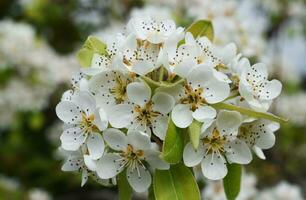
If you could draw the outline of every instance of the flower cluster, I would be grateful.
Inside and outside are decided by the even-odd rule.
[[[171,166],[162,157],[162,145],[167,141],[168,125],[172,122],[178,130],[182,130],[181,134],[188,134],[188,129],[196,124],[200,127],[199,136],[196,142],[192,137],[185,143],[182,155],[182,161],[188,168],[200,165],[204,176],[209,179],[216,180],[224,178],[227,173],[227,163],[248,164],[252,159],[251,149],[261,158],[265,158],[262,150],[271,148],[275,141],[274,131],[278,130],[278,124],[260,117],[268,110],[273,100],[280,94],[282,86],[278,80],[269,80],[266,66],[261,63],[251,65],[248,59],[238,54],[236,46],[232,43],[222,47],[216,46],[204,35],[198,35],[175,25],[174,21],[147,17],[130,19],[124,34],[119,34],[104,42],[85,44],[82,53],[86,52],[90,61],[72,81],[72,89],[64,93],[61,101],[56,108],[57,115],[65,124],[63,133],[60,138],[62,143],[61,148],[70,154],[62,170],[71,171],[80,170],[83,174],[83,185],[90,175],[104,183],[115,183],[117,174],[125,173],[129,183],[136,192],[143,192],[148,189],[152,181],[151,175],[155,169],[166,170]]]

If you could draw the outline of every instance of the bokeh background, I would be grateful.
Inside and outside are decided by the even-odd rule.
[[[235,42],[243,54],[251,59],[252,63],[259,62],[267,62],[270,72],[270,77],[280,79],[283,84],[283,92],[271,108],[271,112],[289,118],[290,122],[282,126],[277,133],[277,141],[273,148],[265,152],[267,160],[263,161],[256,158],[245,169],[240,199],[299,200],[306,196],[306,2],[301,0],[145,0],[6,0],[0,0],[0,199],[6,200],[95,199],[117,199],[117,192],[115,188],[105,188],[92,181],[80,188],[80,175],[61,172],[60,168],[63,161],[61,154],[57,151],[62,125],[55,116],[55,107],[64,91],[69,88],[71,76],[79,71],[79,67],[74,54],[89,35],[95,35],[103,40],[124,29],[124,25],[131,16],[148,15],[156,15],[174,19],[178,25],[187,26],[196,19],[211,19],[215,29],[215,42],[221,45],[231,42]],[[221,183],[204,181],[199,178],[203,199],[220,200],[224,199]],[[134,197],[141,200],[141,194]]]

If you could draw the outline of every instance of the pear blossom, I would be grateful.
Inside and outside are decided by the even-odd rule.
[[[238,129],[242,122],[242,116],[238,112],[234,111],[223,111],[223,110],[219,112],[216,120],[212,124],[211,126],[203,130],[201,137],[200,144],[197,150],[194,149],[191,143],[189,143],[185,146],[183,154],[183,159],[186,166],[191,167],[195,166],[201,163],[201,167],[203,175],[207,178],[213,180],[218,180],[224,178],[227,173],[226,159],[230,163],[248,164],[252,160],[252,155],[247,145],[244,141],[240,140],[236,137],[238,132]]]
[[[176,126],[182,128],[186,128],[192,123],[193,119],[201,122],[205,122],[210,121],[215,118],[216,114],[216,110],[208,105],[213,104],[220,102],[224,100],[228,97],[230,90],[229,85],[225,82],[219,81],[218,79],[214,78],[212,69],[208,66],[204,65],[200,65],[195,67],[191,70],[187,76],[187,82],[180,90],[178,102],[174,107],[171,114],[172,119]]]
[[[56,114],[61,120],[67,124],[63,133],[60,138],[62,143],[62,148],[69,151],[75,151],[80,148],[82,144],[86,144],[89,154],[92,159],[96,159],[100,158],[103,154],[104,150],[104,143],[103,139],[101,135],[101,131],[106,130],[108,123],[106,113],[101,109],[97,109],[95,101],[93,97],[87,92],[79,92],[77,96],[73,96],[72,101],[61,101],[56,107]]]
[[[113,106],[119,104],[127,103],[128,102],[127,91],[127,85],[132,82],[133,78],[128,75],[128,74],[120,72],[121,71],[105,71],[103,72],[98,74],[92,77],[89,82],[89,90],[91,93],[95,98],[98,106],[103,107],[106,111],[110,109]]]
[[[265,156],[262,150],[263,149],[268,149],[272,147],[275,143],[275,137],[274,132],[279,128],[279,124],[277,123],[273,123],[269,121],[260,119],[261,120],[256,120],[251,122],[245,123],[244,123],[240,126],[238,135],[237,137],[245,142],[249,147],[253,149],[253,150],[259,158],[264,159],[265,159]]]
[[[282,84],[277,80],[268,81],[268,74],[266,66],[262,63],[258,63],[252,66],[244,68],[240,78],[239,86],[239,90],[240,94],[248,103],[252,108],[262,111],[266,111],[271,106],[272,100],[276,98],[280,93],[282,88]]]
[[[88,91],[88,82],[87,78],[85,74],[81,72],[76,73],[71,79],[71,89],[68,90],[63,93],[61,100],[63,101],[63,100],[67,101],[71,101],[73,96],[75,95],[80,91]]]
[[[160,152],[154,149],[154,145],[152,144],[148,135],[142,132],[133,130],[128,131],[127,135],[117,129],[111,128],[106,130],[103,136],[106,142],[115,152],[105,154],[102,158],[98,160],[97,165],[97,173],[100,178],[104,179],[108,179],[114,177],[125,169],[126,169],[126,176],[129,183],[136,192],[142,192],[146,191],[149,187],[152,180],[151,175],[149,171],[149,167],[156,169],[162,169],[164,170],[169,169],[170,165],[164,161],[159,157]]]
[[[170,35],[176,30],[176,26],[174,21],[169,19],[160,19],[148,17],[147,16],[145,17],[135,17],[130,20],[128,24],[128,27],[133,34],[137,37],[137,39],[143,40],[147,40],[149,42],[153,44],[159,44],[165,42]]]
[[[79,150],[75,151],[67,151],[63,149],[60,148],[59,151],[63,153],[66,158],[64,163],[62,166],[62,171],[73,172],[73,171],[77,171],[82,173],[82,177],[81,186],[83,187],[86,183],[88,180],[89,176],[93,177],[95,181],[103,185],[109,185],[111,184],[109,179],[100,179],[96,172],[95,173],[96,165],[95,161],[90,158],[90,156],[85,154],[86,149],[84,148],[80,148]]]
[[[114,38],[115,39],[111,38],[107,40],[106,41],[106,48],[107,54],[105,55],[101,55],[97,53],[94,53],[92,58],[90,67],[81,69],[83,70],[81,71],[87,75],[95,75],[100,73],[101,72],[109,70],[123,70],[124,72],[124,69],[120,63],[121,58],[122,60],[122,55],[120,51],[125,40],[125,36],[121,34],[117,34]]]
[[[126,66],[127,71],[133,72],[139,75],[145,75],[150,72],[159,67],[160,65],[161,56],[160,45],[158,44],[148,43],[150,42],[146,41],[137,40],[136,36],[132,34],[128,35],[126,40],[122,49],[122,65]]]
[[[116,128],[126,128],[138,130],[142,131],[150,136],[152,131],[156,136],[163,140],[165,137],[168,125],[168,115],[171,111],[175,103],[173,97],[168,94],[161,92],[156,93],[151,97],[151,89],[145,83],[141,82],[135,82],[128,84],[126,89],[129,102],[125,104],[121,104],[113,106],[112,110],[112,114],[108,116],[109,121],[112,126]]]

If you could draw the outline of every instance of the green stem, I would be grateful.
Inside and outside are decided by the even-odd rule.
[[[211,106],[217,109],[223,109],[228,110],[237,111],[242,114],[250,116],[250,117],[267,119],[273,121],[277,122],[282,123],[288,122],[288,119],[285,119],[281,117],[274,115],[270,113],[261,112],[255,111],[250,109],[237,106],[230,104],[222,103],[212,104]]]
[[[150,85],[152,85],[158,87],[172,87],[176,85],[184,82],[185,81],[184,79],[180,79],[177,81],[173,83],[163,82],[164,81],[158,82],[153,80],[148,77],[144,76],[142,76],[141,79],[146,82]]]
[[[164,67],[161,67],[160,69],[159,78],[159,82],[162,82],[163,81],[164,73]]]

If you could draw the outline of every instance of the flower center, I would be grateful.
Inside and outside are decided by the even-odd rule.
[[[115,100],[117,104],[123,103],[127,98],[126,90],[127,86],[131,81],[130,80],[121,78],[121,76],[116,74],[115,79],[116,83],[115,87],[114,87],[110,89],[110,93],[114,95]]]
[[[184,85],[185,93],[184,97],[180,99],[180,103],[185,104],[189,104],[190,106],[190,110],[194,111],[200,106],[207,104],[206,100],[202,97],[202,93],[204,92],[203,88],[198,88],[193,90],[193,88],[189,85]]]
[[[151,101],[147,103],[146,103],[144,107],[143,108],[139,106],[140,105],[135,106],[134,111],[136,114],[136,120],[143,124],[147,126],[151,126],[154,120],[160,113],[153,110],[152,106],[152,102]]]
[[[214,152],[222,153],[226,150],[224,150],[224,145],[226,142],[226,137],[221,135],[219,131],[215,128],[212,133],[211,136],[206,136],[202,141],[204,145],[208,147],[207,151],[207,155],[209,153],[216,153]]]
[[[98,128],[94,123],[95,116],[93,115],[91,115],[87,116],[83,111],[82,115],[82,119],[80,123],[80,126],[81,130],[82,130],[87,134],[94,132],[98,132],[99,130]]]
[[[143,163],[142,162],[144,159],[144,154],[143,150],[135,150],[133,146],[129,144],[128,145],[125,151],[124,150],[121,154],[122,159],[119,160],[122,160],[121,166],[124,167],[124,166],[129,167],[133,169],[137,168],[140,165],[144,167]]]

